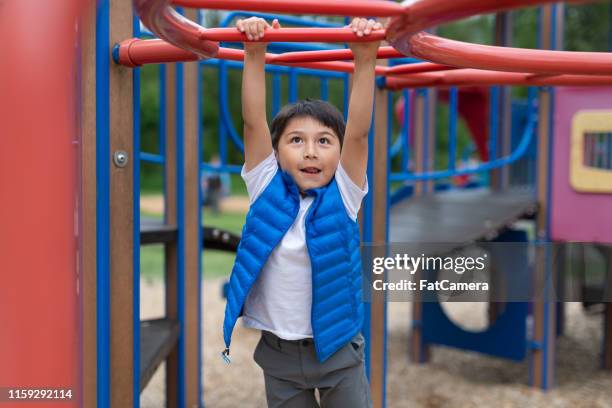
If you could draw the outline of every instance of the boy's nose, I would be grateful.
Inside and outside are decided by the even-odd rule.
[[[304,147],[304,158],[315,158],[317,157],[316,148],[315,146],[309,143],[306,143]]]

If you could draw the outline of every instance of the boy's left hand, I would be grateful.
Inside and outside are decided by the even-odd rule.
[[[373,31],[383,29],[383,24],[372,19],[358,18],[354,18],[349,26],[355,34],[356,36],[361,37],[369,35]],[[372,41],[370,42],[357,42],[349,43],[349,47],[352,51],[355,59],[358,59],[366,57],[375,58],[381,41]]]

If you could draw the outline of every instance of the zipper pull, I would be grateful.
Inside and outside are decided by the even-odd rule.
[[[229,356],[230,350],[231,349],[227,348],[223,351],[222,351],[221,355],[223,359],[226,364],[230,364],[231,362],[231,360]]]

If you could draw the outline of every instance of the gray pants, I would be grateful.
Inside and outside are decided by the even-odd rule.
[[[365,373],[364,347],[365,343],[363,336],[359,333],[347,344],[322,363],[317,360],[312,339],[290,341],[281,339],[272,333],[264,331],[254,352],[254,360],[264,371],[268,408],[311,408],[315,407],[328,408],[368,408],[372,407],[369,385]],[[315,389],[319,390],[320,406],[315,397]]]

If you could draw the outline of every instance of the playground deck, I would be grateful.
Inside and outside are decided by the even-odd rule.
[[[535,196],[532,190],[520,189],[497,192],[486,189],[476,189],[441,193],[404,200],[391,208],[389,218],[389,242],[398,243],[422,243],[424,252],[444,252],[475,241],[495,238],[500,231],[520,218],[531,217],[535,214],[537,207]]]

